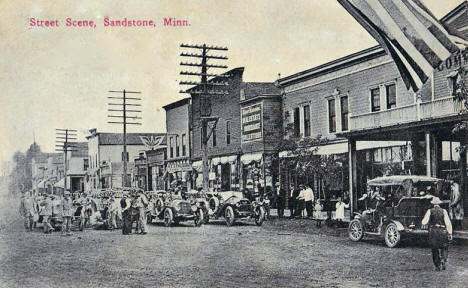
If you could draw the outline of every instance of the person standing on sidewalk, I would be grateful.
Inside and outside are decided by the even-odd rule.
[[[339,196],[338,201],[336,204],[335,218],[341,225],[341,223],[345,218],[344,212],[345,208],[349,208],[349,204],[342,202],[341,196],[340,198]]]
[[[289,200],[288,204],[290,212],[290,218],[294,218],[296,214],[296,198],[299,194],[299,190],[292,185],[291,184],[289,195]]]
[[[450,198],[450,215],[454,225],[452,226],[456,229],[460,229],[461,228],[461,224],[464,216],[464,211],[462,205],[462,199],[459,187],[459,185],[456,181],[452,180],[450,182],[451,193]]]
[[[314,197],[314,193],[311,187],[307,185],[305,190],[304,192],[304,196],[305,206],[307,213],[307,217],[312,219],[313,217],[313,207]]]
[[[62,220],[63,218],[62,227],[62,236],[71,236],[71,223],[72,217],[74,213],[74,207],[70,192],[68,190],[64,192],[64,195],[61,201],[62,201]]]
[[[301,184],[302,185],[299,185],[300,190],[299,194],[296,198],[297,203],[297,207],[296,216],[302,218],[303,216],[303,212],[305,204],[305,186]]]
[[[439,206],[442,202],[438,197],[434,197],[431,201],[433,208],[428,209],[422,221],[422,226],[429,226],[429,236],[428,240],[429,244],[432,249],[432,256],[436,271],[445,270],[448,256],[448,250],[449,242],[452,238],[452,234],[453,232],[451,223],[447,211]]]
[[[286,194],[286,192],[283,188],[282,190],[280,183],[277,183],[276,186],[276,198],[277,200],[276,205],[277,203],[278,217],[283,219],[285,207]]]

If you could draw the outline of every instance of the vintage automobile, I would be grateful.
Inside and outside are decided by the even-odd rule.
[[[195,226],[200,227],[204,222],[205,214],[202,201],[192,201],[181,198],[183,197],[170,192],[160,191],[154,203],[151,214],[155,218],[164,219],[164,223],[166,227],[170,227],[184,221],[194,220]]]
[[[401,241],[403,237],[420,236],[427,235],[427,230],[422,227],[421,222],[425,213],[430,206],[430,202],[433,196],[438,196],[438,192],[444,180],[425,176],[397,175],[399,176],[388,176],[376,178],[368,181],[368,192],[358,200],[366,201],[365,209],[361,212],[355,212],[355,218],[349,223],[348,230],[349,238],[353,241],[359,241],[365,236],[377,236],[383,238],[387,246],[391,248],[396,247]],[[448,201],[443,201],[446,206]]]
[[[236,220],[253,218],[257,226],[261,226],[265,218],[265,208],[260,204],[254,201],[252,202],[244,197],[242,192],[232,191],[224,191],[222,192],[212,192],[209,201],[209,210],[208,217],[216,219],[224,217],[227,226],[232,226]]]

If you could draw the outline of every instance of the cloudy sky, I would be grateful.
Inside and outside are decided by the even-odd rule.
[[[143,100],[142,127],[130,127],[131,132],[165,132],[165,115],[162,106],[186,96],[179,94],[180,43],[206,43],[229,47],[227,65],[231,68],[245,66],[244,81],[275,81],[279,74],[286,76],[377,44],[335,0],[263,0],[239,1],[217,0],[196,0],[69,1],[14,1],[0,0],[0,50],[2,54],[0,60],[0,106],[2,110],[0,126],[0,163],[7,161],[16,150],[25,151],[32,142],[34,134],[43,151],[53,151],[55,128],[72,128],[80,131],[80,137],[86,136],[89,129],[96,128],[100,131],[120,132],[121,127],[107,124],[107,91],[124,89],[141,91]],[[112,19],[152,19],[160,26],[156,27],[113,28],[103,27],[102,22],[106,15]],[[462,1],[458,0],[422,0],[437,17],[442,17]],[[77,20],[93,20],[98,23],[96,29],[65,27],[65,18]],[[30,17],[42,20],[59,20],[60,28],[29,27]],[[192,24],[188,27],[162,27],[163,17],[186,19]]]

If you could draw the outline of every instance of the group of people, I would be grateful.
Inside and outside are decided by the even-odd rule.
[[[349,208],[349,204],[344,203],[341,197],[338,197],[336,203],[333,207],[324,207],[324,203],[329,205],[330,201],[325,201],[320,199],[316,199],[313,189],[308,185],[301,184],[296,188],[292,185],[289,193],[278,184],[276,186],[276,203],[278,211],[278,217],[283,219],[286,206],[286,200],[290,211],[290,218],[308,218],[316,220],[316,224],[320,227],[323,220],[332,218],[332,211],[334,207],[335,214],[334,219],[339,222],[343,221],[345,218],[345,209]],[[327,215],[323,217],[322,213],[325,209],[327,211]]]
[[[63,235],[67,236],[71,235],[72,222],[74,219],[78,221],[80,230],[89,226],[97,230],[113,230],[122,227],[123,234],[131,234],[134,226],[136,226],[135,233],[147,234],[146,217],[146,211],[149,204],[148,199],[141,189],[126,193],[123,195],[96,195],[90,198],[86,192],[72,194],[68,191],[64,191],[61,195],[57,195],[45,193],[38,195],[34,195],[33,191],[28,191],[22,194],[20,204],[19,211],[24,220],[24,225],[27,231],[33,231],[33,229],[38,223],[42,223],[44,233],[47,234],[60,229]]]

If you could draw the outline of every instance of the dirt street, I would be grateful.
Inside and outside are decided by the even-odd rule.
[[[191,223],[167,229],[160,224],[150,224],[148,235],[122,235],[120,231],[93,231],[75,232],[69,237],[63,237],[57,232],[51,235],[44,235],[38,230],[32,233],[25,232],[17,212],[17,204],[9,205],[4,198],[0,202],[1,209],[0,232],[0,286],[5,287],[465,287],[468,280],[468,246],[451,246],[447,271],[433,272],[430,249],[411,244],[391,250],[378,241],[369,241],[354,243],[342,236],[346,231],[327,228],[315,228],[312,221],[302,220],[271,220],[259,228],[250,223],[227,228],[223,222],[216,222],[197,228]]]

